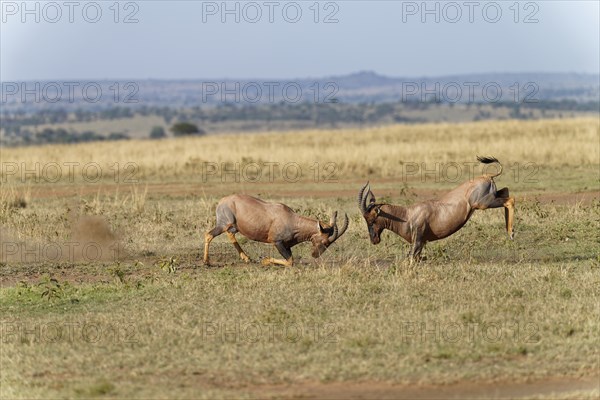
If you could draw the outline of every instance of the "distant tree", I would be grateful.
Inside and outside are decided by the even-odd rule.
[[[113,107],[108,109],[107,109],[100,112],[100,119],[109,119],[126,118],[130,118],[134,116],[133,112],[129,108],[123,107]]]
[[[36,141],[42,143],[67,143],[75,141],[74,136],[62,128],[50,129],[52,128],[44,128],[43,131],[36,134]]]
[[[165,138],[166,134],[164,130],[163,127],[159,126],[154,126],[151,131],[149,137],[153,139]]]
[[[170,129],[172,133],[176,136],[197,135],[202,135],[206,133],[194,124],[186,122],[175,123]]]
[[[107,138],[109,140],[128,140],[130,139],[128,135],[124,133],[120,132],[113,132],[109,134]]]
[[[105,139],[104,136],[98,134],[93,131],[85,131],[76,136],[74,136],[72,140],[74,142],[82,142],[97,141],[101,141]]]

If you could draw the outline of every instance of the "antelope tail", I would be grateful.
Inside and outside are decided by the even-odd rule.
[[[499,171],[495,174],[486,174],[491,178],[493,178],[498,176],[502,174],[503,168],[500,162],[494,157],[485,157],[477,156],[477,160],[482,163],[484,164],[488,164],[497,163],[499,166]]]

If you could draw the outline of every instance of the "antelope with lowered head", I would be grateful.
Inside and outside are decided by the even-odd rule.
[[[381,232],[385,229],[391,230],[412,244],[409,254],[411,260],[420,258],[420,253],[427,242],[446,238],[462,228],[472,215],[475,210],[504,207],[506,228],[510,239],[513,240],[514,197],[509,196],[509,188],[497,189],[493,179],[502,173],[502,166],[496,158],[490,157],[476,157],[479,162],[486,164],[497,163],[501,169],[495,174],[487,174],[465,182],[439,199],[427,201],[405,207],[381,203],[377,203],[368,183],[363,186],[358,195],[358,205],[367,223],[371,244],[379,244]]]
[[[274,245],[284,259],[267,258],[262,260],[262,265],[277,264],[288,266],[293,266],[293,260],[291,248],[297,244],[308,241],[312,243],[312,257],[317,258],[347,230],[349,221],[346,214],[342,228],[338,228],[337,221],[337,212],[333,213],[330,223],[324,224],[317,220],[299,215],[286,205],[278,203],[269,203],[257,198],[240,194],[225,197],[219,201],[216,211],[217,222],[214,228],[205,234],[204,255],[204,263],[209,264],[209,245],[213,238],[225,232],[243,260],[249,263],[249,258],[240,246],[235,237],[237,232],[252,240]]]

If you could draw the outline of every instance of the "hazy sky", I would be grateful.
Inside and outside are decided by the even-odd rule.
[[[538,1],[532,2],[488,1],[427,2],[424,11],[422,2],[390,1],[335,1],[331,2],[287,1],[228,2],[225,7],[234,12],[226,14],[222,2],[188,1],[139,1],[114,3],[116,1],[28,2],[24,11],[21,1],[2,1],[0,77],[2,81],[47,79],[244,78],[275,78],[316,77],[370,70],[390,76],[425,76],[485,72],[526,72],[533,71],[598,73],[600,68],[600,10],[598,1]]]

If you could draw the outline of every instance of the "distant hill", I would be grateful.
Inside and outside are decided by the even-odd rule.
[[[219,105],[225,103],[238,103],[244,105],[279,103],[345,103],[349,104],[401,102],[462,104],[479,103],[527,103],[541,101],[555,101],[598,102],[600,98],[600,76],[596,74],[556,73],[498,73],[442,76],[438,77],[387,77],[368,70],[347,75],[283,80],[257,79],[138,80],[134,79],[112,80],[18,82],[2,82],[0,96],[3,113],[22,112],[35,112],[42,109],[97,110],[115,107],[198,107]]]
[[[360,72],[351,75],[330,77],[326,80],[339,83],[339,98],[349,102],[365,101],[370,102],[408,101],[454,103],[530,102],[538,100],[573,100],[583,102],[600,100],[599,75],[566,73],[512,73],[456,75],[433,77],[413,77],[393,78],[380,75],[373,72]]]

